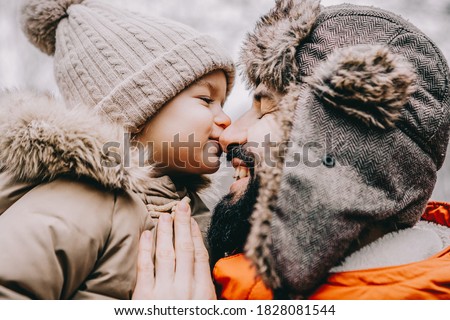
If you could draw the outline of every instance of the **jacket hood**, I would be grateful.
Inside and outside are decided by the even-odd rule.
[[[274,8],[258,22],[254,31],[248,35],[242,50],[241,61],[249,86],[256,87],[260,82],[285,95],[279,105],[278,121],[284,134],[274,157],[279,161],[275,167],[267,167],[263,162],[257,172],[262,184],[251,219],[252,226],[245,248],[246,255],[251,259],[265,282],[271,289],[283,288],[294,296],[303,295],[314,289],[325,277],[329,269],[341,261],[354,243],[372,227],[381,226],[389,230],[401,229],[414,225],[419,219],[434,188],[437,170],[442,166],[449,138],[450,124],[449,71],[444,57],[432,41],[414,26],[397,15],[376,8],[352,5],[322,7],[316,0],[277,0]]]
[[[43,94],[32,91],[5,91],[0,94],[0,166],[1,170],[8,173],[19,181],[35,183],[52,180],[61,175],[79,177],[86,177],[95,181],[108,189],[121,189],[130,190],[140,193],[145,193],[151,182],[151,168],[147,166],[139,166],[137,162],[138,156],[131,148],[127,150],[126,140],[127,136],[119,127],[105,121],[90,109],[81,105],[70,109],[66,108],[65,104],[49,94]]]

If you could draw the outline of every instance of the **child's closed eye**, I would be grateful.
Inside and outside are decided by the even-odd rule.
[[[213,99],[207,96],[202,96],[197,99],[199,99],[205,102],[209,105],[213,103],[214,101]]]

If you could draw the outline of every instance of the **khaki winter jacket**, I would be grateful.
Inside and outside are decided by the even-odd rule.
[[[150,229],[153,224],[142,201],[134,194],[122,191],[111,192],[89,181],[76,181],[62,178],[51,182],[38,185],[25,193],[12,184],[5,186],[5,174],[1,174],[2,191],[0,202],[2,209],[9,205],[11,199],[20,196],[0,217],[0,298],[7,299],[103,299],[107,298],[130,299],[135,283],[137,251],[140,233],[145,229]]]
[[[123,133],[88,110],[81,107],[69,110],[52,97],[29,92],[0,93],[0,299],[130,299],[135,285],[138,243],[141,232],[155,226],[152,212],[167,204],[186,196],[190,196],[193,212],[200,214],[200,224],[204,229],[207,225],[209,212],[200,199],[185,189],[179,191],[168,177],[151,178],[151,168],[134,165],[132,154],[129,166],[123,165],[127,150],[116,147],[105,148],[111,142],[123,143]]]

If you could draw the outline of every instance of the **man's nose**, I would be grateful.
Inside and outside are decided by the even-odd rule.
[[[240,127],[239,122],[240,121],[237,122],[232,124],[225,129],[220,136],[219,140],[219,144],[220,144],[222,149],[226,152],[229,145],[236,144],[245,144],[247,141],[247,131]]]

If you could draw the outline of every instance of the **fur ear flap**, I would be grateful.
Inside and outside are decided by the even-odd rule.
[[[244,76],[249,87],[255,87],[261,82],[268,86],[273,88],[280,92],[284,92],[287,86],[295,77],[299,70],[295,55],[298,47],[302,40],[309,35],[311,28],[320,12],[320,0],[277,0],[274,8],[257,22],[254,32],[248,34],[246,39],[243,44],[240,56],[240,65],[245,69]]]
[[[358,45],[337,50],[324,62],[318,67],[313,75],[306,80],[313,88],[317,96],[321,98],[325,104],[343,111],[346,115],[362,120],[365,124],[383,129],[394,126],[395,121],[400,117],[402,109],[415,89],[414,83],[416,79],[416,75],[411,64],[402,57],[393,53],[386,47],[378,45]]]

